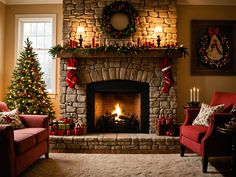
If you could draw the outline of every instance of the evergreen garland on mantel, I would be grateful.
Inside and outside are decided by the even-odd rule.
[[[174,53],[178,52],[182,53],[184,57],[189,54],[188,53],[187,48],[183,47],[183,45],[177,46],[168,46],[160,48],[150,48],[146,47],[124,46],[114,46],[112,45],[102,46],[95,48],[80,48],[82,47],[70,48],[67,44],[64,46],[58,45],[53,47],[49,50],[49,54],[54,58],[60,52],[65,52],[70,53],[74,56],[78,53],[80,53],[86,55],[93,54],[97,54],[101,52],[107,52],[113,54],[119,55],[134,54],[138,54],[146,52],[144,51],[149,51],[153,49],[158,50],[160,50],[162,55],[167,56],[169,56],[173,54]]]

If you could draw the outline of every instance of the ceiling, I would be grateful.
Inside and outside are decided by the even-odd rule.
[[[177,0],[178,4],[183,5],[225,5],[236,6],[236,0]],[[63,0],[0,0],[0,2],[4,2],[2,3],[12,5],[17,4],[61,4]]]

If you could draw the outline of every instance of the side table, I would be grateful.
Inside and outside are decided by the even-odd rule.
[[[227,134],[231,135],[232,139],[232,172],[233,176],[236,176],[236,127],[232,128],[222,127],[218,126],[217,129],[220,133]]]

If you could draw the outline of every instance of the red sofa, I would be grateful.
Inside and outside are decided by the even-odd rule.
[[[212,106],[222,104],[226,105],[224,107],[228,109],[220,113],[213,113],[210,118],[210,122],[209,126],[192,125],[192,123],[198,114],[201,108],[189,108],[185,109],[185,119],[183,124],[180,128],[180,155],[184,157],[185,147],[196,153],[202,157],[202,169],[203,173],[207,172],[208,161],[208,157],[225,156],[232,154],[231,141],[232,141],[231,136],[221,133],[217,131],[217,126],[221,125],[229,121],[232,117],[232,113],[229,113],[231,108],[236,106],[236,93],[216,92],[213,96],[210,105]]]
[[[49,144],[48,117],[45,115],[20,115],[20,118],[25,127],[25,128],[13,130],[12,126],[6,125],[0,125],[0,177],[14,177],[20,174],[44,154],[46,158],[48,158],[49,150]]]

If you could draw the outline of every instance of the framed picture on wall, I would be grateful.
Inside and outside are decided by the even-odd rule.
[[[191,20],[191,38],[192,42],[191,47],[191,75],[236,75],[236,21],[209,20]]]

